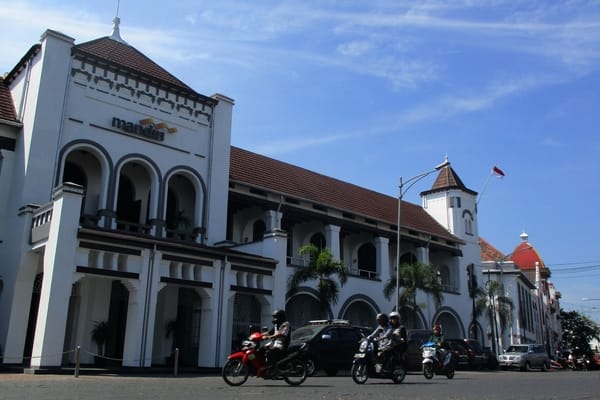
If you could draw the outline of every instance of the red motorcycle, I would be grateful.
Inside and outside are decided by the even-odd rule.
[[[299,385],[305,381],[307,377],[307,368],[302,354],[306,349],[306,343],[290,352],[281,360],[276,364],[278,366],[266,365],[265,354],[265,349],[260,346],[262,339],[261,333],[255,332],[250,335],[249,339],[243,341],[241,350],[230,354],[222,370],[222,376],[225,382],[232,386],[239,386],[246,382],[250,375],[265,379],[283,379],[290,385],[295,386]]]

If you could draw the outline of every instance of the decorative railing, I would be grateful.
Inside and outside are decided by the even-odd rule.
[[[30,243],[34,243],[48,239],[49,235],[50,225],[52,218],[53,207],[53,203],[49,203],[36,209],[33,213],[32,219],[31,232]]]

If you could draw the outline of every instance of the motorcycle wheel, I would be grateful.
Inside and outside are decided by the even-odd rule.
[[[434,373],[433,368],[431,364],[424,364],[423,367],[423,374],[426,379],[432,379],[434,375]]]
[[[305,381],[308,375],[307,370],[305,363],[298,359],[293,359],[286,363],[285,363],[284,367],[286,371],[283,375],[284,380],[291,386],[295,386],[299,385]]]
[[[406,376],[406,372],[404,368],[400,367],[398,367],[393,370],[392,375],[392,379],[395,384],[398,384],[402,383]]]
[[[369,376],[368,375],[367,367],[366,363],[357,363],[352,365],[351,370],[351,376],[354,382],[358,384],[363,384],[367,382]]]
[[[449,379],[453,379],[455,375],[455,371],[453,367],[452,369],[451,369],[446,373],[446,377]]]
[[[224,380],[228,385],[233,386],[239,386],[246,382],[248,378],[249,374],[249,370],[247,365],[243,363],[240,359],[232,359],[227,361],[223,367],[222,372],[222,376]]]

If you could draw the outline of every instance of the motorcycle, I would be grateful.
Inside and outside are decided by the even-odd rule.
[[[305,344],[290,352],[275,365],[267,365],[265,355],[265,349],[261,347],[262,335],[260,332],[255,332],[250,335],[248,339],[242,342],[242,346],[240,350],[231,354],[222,369],[222,377],[226,383],[232,386],[239,386],[246,382],[250,375],[265,379],[282,379],[292,386],[296,386],[302,384],[307,378],[307,369],[303,359],[302,353],[307,350]]]
[[[453,359],[452,352],[448,350],[443,352],[439,351],[439,346],[433,342],[427,342],[422,345],[422,366],[423,374],[426,379],[433,379],[434,374],[445,375],[448,379],[452,379],[455,374],[455,363]],[[440,362],[438,355],[439,353],[443,358]]]
[[[406,375],[403,360],[404,352],[400,351],[397,345],[391,354],[392,358],[386,364],[390,367],[386,368],[377,360],[377,343],[364,337],[360,344],[358,351],[354,356],[353,364],[351,368],[351,376],[355,383],[360,384],[366,383],[369,378],[375,378],[390,379],[397,384],[402,383]]]
[[[573,369],[577,370],[586,371],[590,369],[590,360],[584,355],[585,356],[577,357],[575,361]]]

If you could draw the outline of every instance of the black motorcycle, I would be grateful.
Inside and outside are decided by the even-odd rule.
[[[365,338],[361,341],[358,352],[354,356],[353,364],[351,368],[351,376],[355,383],[360,384],[364,384],[370,378],[392,379],[393,382],[399,384],[404,380],[406,373],[403,360],[404,356],[403,346],[397,346],[391,353],[391,359],[386,361],[384,366],[377,358],[377,342],[372,341]]]

